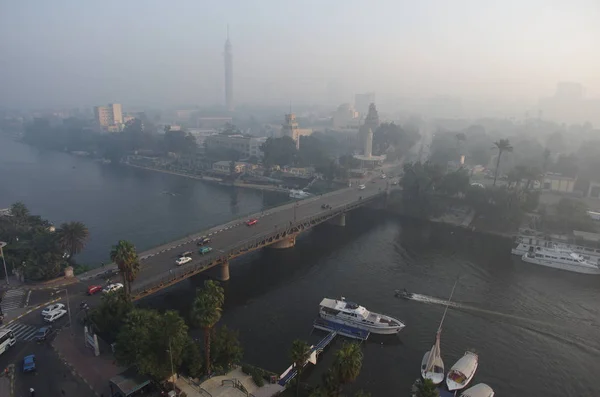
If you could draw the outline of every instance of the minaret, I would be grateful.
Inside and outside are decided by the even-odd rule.
[[[366,136],[364,150],[364,156],[368,158],[372,158],[372,151],[373,133],[371,128],[370,127]]]
[[[224,61],[225,83],[225,101],[226,107],[228,111],[234,111],[233,96],[232,57],[232,48],[231,43],[229,37],[229,26],[227,26],[227,38],[225,43],[224,52]]]

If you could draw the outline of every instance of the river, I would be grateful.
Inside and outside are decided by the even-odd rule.
[[[491,384],[498,396],[598,396],[600,391],[596,378],[600,371],[600,279],[524,263],[510,255],[510,241],[445,226],[402,220],[385,213],[364,209],[349,214],[346,228],[323,225],[303,235],[292,250],[261,250],[231,263],[231,280],[226,283],[226,303],[222,323],[239,330],[247,361],[279,373],[289,365],[288,349],[296,337],[314,343],[324,334],[310,331],[321,298],[344,296],[371,309],[403,319],[408,326],[396,337],[372,337],[363,344],[364,358],[362,373],[349,390],[364,389],[376,396],[404,396],[418,375],[422,354],[431,347],[444,306],[394,298],[393,290],[404,287],[415,292],[444,299],[449,295],[455,280],[459,279],[454,298],[461,306],[449,310],[442,332],[441,347],[447,370],[468,349],[476,349],[481,359],[475,381]],[[93,262],[105,257],[110,245],[119,238],[132,239],[141,249],[228,219],[239,213],[255,211],[262,206],[261,193],[240,190],[236,200],[233,191],[180,177],[96,163],[58,153],[41,152],[0,138],[0,204],[5,205],[22,199],[35,212],[56,222],[74,219],[85,221],[93,237],[81,257]],[[185,315],[189,310],[196,289],[206,277],[200,275],[142,301],[143,306],[179,310]],[[334,351],[345,341],[339,337],[325,352],[318,365],[307,372],[307,381],[316,383],[333,358]]]

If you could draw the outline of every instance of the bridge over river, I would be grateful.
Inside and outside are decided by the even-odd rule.
[[[365,184],[365,189],[361,190],[356,186],[346,188],[319,196],[312,196],[306,199],[283,205],[261,213],[250,215],[150,250],[139,254],[141,262],[141,269],[132,287],[132,299],[137,300],[213,267],[218,267],[218,279],[225,281],[229,279],[229,261],[246,253],[268,246],[281,249],[295,246],[296,235],[324,222],[330,222],[344,227],[346,213],[356,208],[384,198],[389,190],[388,179],[375,178]],[[103,269],[97,269],[79,276],[79,280],[89,280],[97,277],[106,270],[115,269],[116,265],[112,264]],[[211,252],[203,255],[198,252],[197,242],[204,237],[210,237],[211,241],[208,245],[212,248]],[[175,262],[179,254],[188,251],[193,252],[191,262],[178,267]],[[258,219],[257,223],[251,227],[246,225],[247,219]],[[322,208],[324,203],[331,208]]]

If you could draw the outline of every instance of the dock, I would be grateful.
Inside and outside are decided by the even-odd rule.
[[[370,334],[368,331],[366,331],[318,318],[313,322],[313,327],[317,329],[326,331],[329,333],[315,345],[311,346],[310,352],[308,360],[304,363],[303,367],[307,365],[309,362],[316,365],[318,355],[322,353],[325,348],[332,342],[337,335],[339,335],[355,339],[366,340]],[[298,372],[293,363],[279,376],[278,384],[282,386],[286,385],[296,376]]]

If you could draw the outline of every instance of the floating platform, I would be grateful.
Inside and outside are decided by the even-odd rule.
[[[349,326],[329,321],[319,317],[314,321],[313,326],[314,328],[330,332],[336,331],[338,335],[361,340],[367,340],[371,332]]]

